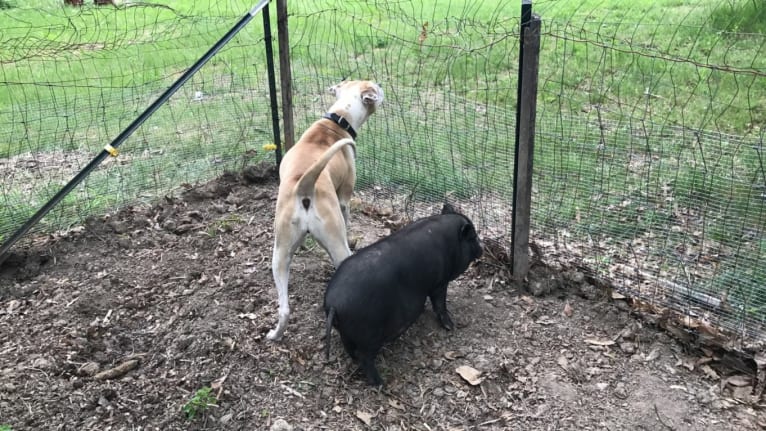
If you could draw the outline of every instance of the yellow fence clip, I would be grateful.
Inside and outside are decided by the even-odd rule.
[[[119,155],[119,151],[111,145],[109,144],[107,144],[104,148],[104,150],[108,152],[112,157],[116,157]]]

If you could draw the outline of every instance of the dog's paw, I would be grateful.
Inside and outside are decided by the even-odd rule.
[[[274,341],[278,341],[282,338],[282,334],[279,334],[276,329],[271,329],[268,333],[266,337],[269,340]]]

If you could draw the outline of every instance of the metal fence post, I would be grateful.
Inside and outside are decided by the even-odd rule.
[[[275,154],[277,167],[281,163],[282,155],[282,149],[277,96],[276,89],[276,84],[273,49],[272,44],[272,35],[268,3],[263,9],[262,13],[263,17],[264,37],[267,65],[267,71],[269,87],[269,91],[271,110],[272,124],[274,143],[276,146]]]
[[[512,273],[515,280],[524,280],[529,270],[529,241],[531,210],[532,172],[534,152],[534,143],[540,38],[541,22],[539,16],[532,15],[527,25],[523,27],[521,52],[520,87],[518,105],[518,135],[515,155],[514,178],[514,189],[512,239]]]

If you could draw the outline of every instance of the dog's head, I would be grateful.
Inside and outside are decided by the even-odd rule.
[[[382,87],[378,84],[370,81],[344,81],[329,88],[329,92],[335,96],[337,100],[342,100],[348,98],[359,99],[371,114],[383,102],[384,94]]]

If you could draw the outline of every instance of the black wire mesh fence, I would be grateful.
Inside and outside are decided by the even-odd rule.
[[[715,337],[731,338],[733,344],[762,345],[766,305],[766,178],[764,170],[764,100],[766,84],[766,34],[736,30],[749,25],[753,13],[766,14],[763,3],[730,2],[719,7],[679,8],[679,13],[650,17],[643,11],[635,21],[625,21],[621,12],[604,9],[579,11],[564,20],[547,20],[542,60],[555,58],[557,67],[542,71],[536,164],[536,195],[533,225],[549,253],[583,269],[658,307],[668,306],[684,312],[683,325]]]
[[[19,6],[0,11],[4,29],[0,36],[1,89],[0,98],[0,239],[6,239],[44,204],[210,48],[250,9],[246,6],[239,7],[220,5],[204,10],[178,9],[161,4],[141,3],[136,5],[67,7],[54,1],[34,6]],[[258,19],[234,39],[125,142],[118,157],[108,159],[43,220],[39,230],[63,229],[87,217],[134,202],[155,200],[184,183],[210,179],[235,166],[266,156],[260,146],[273,140],[271,135],[262,25]]]
[[[533,185],[532,238],[546,261],[606,281],[658,310],[666,306],[686,313],[685,325],[724,336],[731,345],[752,345],[762,342],[766,292],[766,182],[762,124],[766,123],[766,39],[760,26],[763,6],[750,0],[650,8],[639,2],[579,2],[578,6],[543,0],[533,6],[543,21]],[[445,197],[457,202],[481,229],[483,238],[509,242],[510,232],[520,5],[511,1],[319,1],[290,3],[290,36],[296,129],[298,135],[332,103],[326,88],[346,77],[377,80],[387,93],[384,105],[358,132],[358,195],[413,217],[434,211]],[[83,155],[98,149],[187,64],[188,51],[203,51],[248,5],[241,2],[196,2],[172,11],[158,3],[150,7],[43,11],[61,22],[42,38],[35,29],[3,34],[3,78],[0,140],[16,146],[2,152],[2,199],[34,207],[42,191],[58,187],[62,173],[76,169]],[[138,199],[155,199],[179,183],[201,180],[269,155],[260,149],[269,139],[268,95],[259,24],[240,36],[124,147],[123,154],[95,175],[49,222],[59,227],[93,211]],[[24,207],[6,204],[0,219],[24,221]]]

